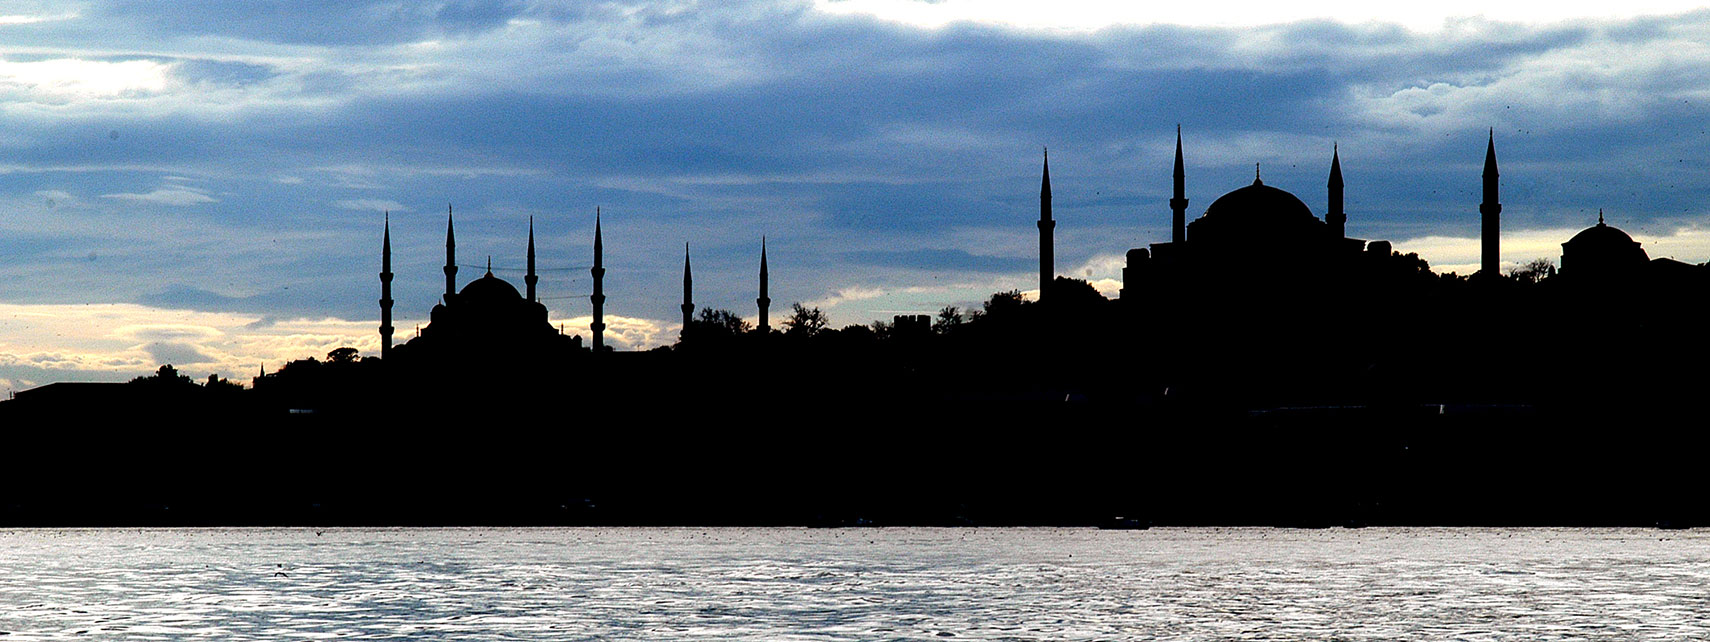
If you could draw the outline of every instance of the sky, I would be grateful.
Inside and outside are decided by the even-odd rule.
[[[1418,253],[1440,272],[1476,270],[1480,173],[1487,134],[1493,132],[1502,169],[1503,264],[1559,258],[1560,244],[1603,212],[1651,253],[1697,264],[1710,260],[1710,115],[1710,12],[1679,2],[1564,2],[1516,10],[1451,0],[1398,8],[1370,2],[1043,3],[1000,0],[444,1],[0,1],[0,390],[20,390],[59,380],[123,381],[170,362],[192,376],[240,377],[346,345],[377,353],[379,245],[384,212],[390,211],[398,339],[408,340],[439,298],[447,207],[455,211],[461,282],[481,276],[490,257],[495,274],[520,285],[529,217],[534,217],[542,296],[553,321],[587,337],[594,208],[603,211],[609,344],[640,350],[675,340],[684,243],[693,254],[696,304],[754,316],[760,237],[767,237],[774,323],[794,301],[823,309],[837,326],[977,304],[993,292],[1037,288],[1037,197],[1042,149],[1051,149],[1058,273],[1085,279],[1115,297],[1125,251],[1168,239],[1170,173],[1176,125],[1183,129],[1191,219],[1262,166],[1265,183],[1295,193],[1322,217],[1331,147],[1337,144],[1347,185],[1348,234]]]

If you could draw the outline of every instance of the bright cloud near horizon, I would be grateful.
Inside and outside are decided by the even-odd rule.
[[[495,274],[520,283],[528,218],[535,218],[543,301],[568,332],[586,333],[593,208],[603,208],[611,341],[638,350],[674,340],[684,241],[693,253],[697,303],[753,318],[759,238],[768,237],[774,320],[794,301],[823,308],[837,326],[977,304],[993,291],[1035,289],[1039,149],[1051,148],[1058,271],[1116,294],[1124,251],[1167,238],[1170,158],[1177,123],[1183,127],[1191,215],[1251,180],[1253,164],[1322,215],[1330,146],[1340,146],[1352,234],[1418,253],[1440,271],[1468,272],[1477,264],[1479,179],[1486,132],[1494,130],[1502,172],[1504,264],[1559,257],[1560,243],[1604,214],[1656,255],[1696,263],[1710,260],[1710,11],[1679,2],[1382,5],[1378,3],[1175,3],[865,0],[610,1],[526,0],[227,2],[216,0],[0,1],[0,388],[16,390],[59,380],[126,380],[170,361],[189,374],[247,378],[257,368],[346,346],[376,349],[380,217],[391,212],[397,325],[406,338],[439,299],[446,207],[456,212],[461,281],[480,276],[490,256]]]

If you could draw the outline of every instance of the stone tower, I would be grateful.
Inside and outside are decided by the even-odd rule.
[[[1481,259],[1481,270],[1486,278],[1500,276],[1500,226],[1499,217],[1501,210],[1498,192],[1499,175],[1494,147],[1493,127],[1489,133],[1485,163],[1483,173],[1483,200],[1479,209],[1482,216],[1481,237],[1482,252]]]
[[[381,337],[381,357],[383,361],[390,356],[392,346],[394,330],[392,323],[392,314],[393,300],[391,294],[391,285],[393,278],[393,274],[391,270],[391,253],[389,233],[389,212],[386,212],[383,236],[383,246],[382,269],[379,275],[381,286],[381,297],[379,301],[381,316],[381,323],[379,330]]]
[[[603,335],[606,325],[603,320],[603,305],[605,298],[603,291],[603,278],[605,271],[603,264],[603,251],[600,216],[600,209],[596,207],[596,226],[594,242],[594,262],[590,272],[593,279],[593,292],[590,298],[592,305],[592,321],[590,328],[593,335],[593,350],[595,354],[601,353],[604,349]]]
[[[756,300],[759,314],[757,328],[762,333],[769,332],[769,308],[771,301],[768,294],[768,272],[766,246],[766,240],[763,236],[762,243],[762,253],[760,262],[759,283],[759,295]]]
[[[1347,219],[1344,209],[1344,187],[1342,174],[1339,164],[1339,150],[1333,144],[1333,156],[1328,183],[1328,200],[1326,222],[1329,226],[1332,238],[1339,239],[1346,237],[1345,223]]]

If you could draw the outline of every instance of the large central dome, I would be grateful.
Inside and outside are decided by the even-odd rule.
[[[1227,193],[1212,203],[1203,216],[1188,225],[1187,242],[1201,252],[1271,253],[1321,244],[1327,239],[1328,229],[1299,198],[1286,191],[1265,185],[1257,178],[1252,184]]]
[[[472,304],[508,304],[522,300],[522,295],[509,283],[494,276],[489,272],[481,278],[471,282],[464,287],[459,294],[459,299]]]
[[[1278,222],[1297,223],[1318,222],[1306,204],[1289,192],[1265,185],[1256,178],[1253,184],[1227,193],[1212,203],[1205,213],[1206,218],[1215,217],[1237,219],[1236,225],[1251,222],[1274,223]]]

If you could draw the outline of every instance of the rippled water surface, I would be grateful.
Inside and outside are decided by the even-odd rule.
[[[1360,530],[1172,529],[1105,531],[1086,529],[218,529],[0,531],[0,639],[222,640],[363,639],[550,640],[876,640],[899,639],[1057,640],[1710,640],[1710,531],[1405,529]]]

